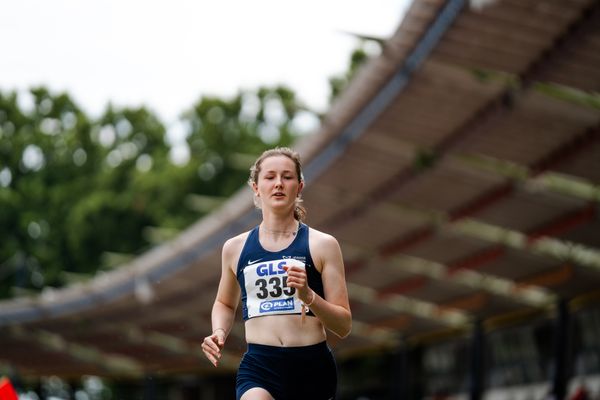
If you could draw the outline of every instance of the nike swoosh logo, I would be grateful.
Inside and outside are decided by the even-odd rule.
[[[256,263],[262,260],[262,258],[255,260],[248,260],[248,265],[251,265]]]

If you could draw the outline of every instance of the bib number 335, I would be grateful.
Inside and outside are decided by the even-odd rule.
[[[281,297],[284,293],[287,296],[293,296],[295,292],[295,288],[287,287],[286,283],[287,281],[287,276],[273,276],[268,278],[261,278],[257,279],[255,283],[257,287],[257,298],[261,299],[265,299],[269,296],[275,298]]]

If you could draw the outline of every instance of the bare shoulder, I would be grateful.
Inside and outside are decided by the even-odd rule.
[[[240,234],[229,239],[224,243],[222,251],[222,255],[223,259],[227,264],[232,265],[236,264],[244,245],[247,238],[249,234],[249,230],[245,232]]]
[[[312,255],[322,262],[327,259],[331,260],[331,257],[337,258],[341,256],[341,249],[338,240],[333,235],[311,228],[310,227],[309,236],[309,244]]]
[[[314,243],[320,246],[324,246],[327,247],[332,246],[335,248],[340,246],[336,238],[332,235],[318,230],[311,227],[309,233],[310,240]]]

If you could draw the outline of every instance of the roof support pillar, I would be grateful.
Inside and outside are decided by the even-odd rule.
[[[157,400],[157,387],[156,380],[154,374],[149,373],[144,376],[143,383],[143,395],[142,400]]]
[[[471,341],[470,361],[469,382],[469,400],[481,400],[484,387],[484,375],[485,367],[484,363],[485,345],[485,335],[481,320],[476,320],[473,326],[473,331]]]
[[[422,358],[423,350],[422,345],[409,345],[403,342],[398,346],[394,355],[392,376],[392,382],[389,388],[389,398],[394,399],[419,399],[424,397],[423,382],[423,366]]]
[[[557,302],[557,313],[555,322],[554,349],[554,361],[552,389],[552,394],[554,399],[564,399],[566,394],[568,379],[568,348],[570,332],[570,317],[567,300],[560,298]]]
[[[390,388],[390,398],[399,399],[406,399],[411,398],[409,394],[408,377],[410,369],[409,364],[409,349],[405,343],[401,343],[397,348],[393,356],[392,374],[393,376],[392,382]]]

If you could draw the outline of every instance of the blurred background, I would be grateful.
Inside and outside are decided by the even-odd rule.
[[[220,251],[224,240],[259,223],[246,182],[250,165],[263,150],[280,145],[295,147],[303,157],[306,185],[304,196],[309,225],[334,235],[342,246],[353,315],[353,332],[347,339],[327,338],[338,360],[340,399],[460,399],[521,400],[600,399],[600,0],[404,0],[328,2],[225,1],[209,5],[187,1],[49,2],[27,0],[3,7],[4,56],[0,60],[0,377],[8,377],[22,399],[233,399],[235,372],[246,345],[240,316],[229,338],[221,367],[215,370],[201,354],[200,341],[211,330],[210,313],[220,273]]]

